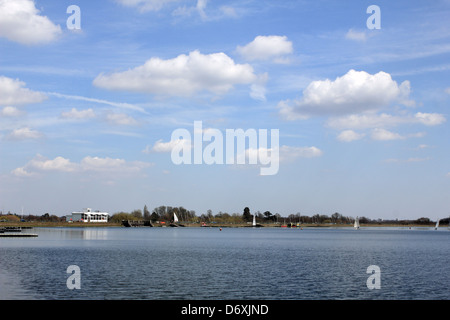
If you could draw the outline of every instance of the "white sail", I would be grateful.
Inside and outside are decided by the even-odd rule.
[[[360,227],[359,220],[357,216],[354,223],[354,228],[357,229],[361,228]]]
[[[438,218],[435,228],[435,230],[437,230],[439,226],[439,220]]]
[[[178,222],[179,221],[177,216],[174,212],[174,222]]]
[[[256,226],[256,216],[254,213],[253,218],[253,226]]]

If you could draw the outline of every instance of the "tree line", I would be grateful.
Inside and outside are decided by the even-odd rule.
[[[173,221],[175,213],[180,221],[196,223],[202,222],[209,223],[228,223],[235,224],[253,222],[253,215],[255,215],[257,223],[279,223],[283,224],[288,223],[313,224],[350,224],[354,222],[355,217],[347,216],[337,212],[330,215],[322,214],[315,214],[310,216],[302,214],[299,212],[286,216],[282,216],[278,213],[273,213],[269,211],[262,212],[258,211],[251,213],[249,207],[245,207],[242,213],[228,213],[220,211],[215,215],[210,209],[198,216],[194,210],[189,210],[183,207],[161,206],[155,208],[150,212],[146,204],[142,210],[136,209],[129,213],[125,212],[118,212],[110,217],[110,222],[120,222],[123,220],[137,220],[164,221]],[[407,225],[411,224],[424,225],[430,225],[437,222],[426,217],[422,217],[418,219],[410,220],[386,219],[373,219],[363,216],[358,216],[360,224],[394,224]],[[441,224],[449,223],[450,218],[445,218],[440,220]]]
[[[330,215],[323,214],[305,215],[299,212],[286,216],[282,216],[278,213],[273,213],[269,211],[260,212],[260,211],[251,212],[249,207],[245,207],[242,213],[228,213],[220,211],[215,215],[210,209],[198,216],[194,210],[189,210],[183,207],[161,206],[157,207],[150,211],[145,204],[143,210],[139,209],[132,210],[131,212],[117,212],[109,217],[109,222],[120,223],[125,220],[168,221],[173,221],[175,213],[179,220],[185,223],[223,223],[232,224],[249,223],[253,221],[253,215],[255,215],[256,222],[261,224],[268,223],[275,223],[284,224],[288,223],[313,224],[352,224],[356,218],[351,216],[346,216],[337,212]],[[46,213],[42,215],[20,215],[10,212],[6,213],[0,212],[0,221],[13,221],[52,222],[65,222],[65,216],[57,216],[52,214]],[[437,222],[425,217],[412,220],[384,219],[371,219],[364,216],[359,216],[359,222],[362,224],[387,224],[408,225],[412,224],[425,226],[434,224]],[[450,223],[450,218],[439,219],[442,226]]]

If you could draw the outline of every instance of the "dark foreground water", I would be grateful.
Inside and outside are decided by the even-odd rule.
[[[450,299],[450,232],[447,228],[436,231],[432,229],[367,228],[362,230],[322,228],[293,229],[275,228],[225,228],[221,231],[217,228],[36,228],[31,231],[40,235],[36,238],[0,238],[0,299],[162,299],[166,300],[251,299],[259,300],[348,299]],[[380,289],[369,289],[367,268],[372,265],[379,266]],[[67,279],[77,274],[67,273],[67,268],[73,265],[78,266],[80,277],[71,283],[80,285],[80,289],[68,289]]]

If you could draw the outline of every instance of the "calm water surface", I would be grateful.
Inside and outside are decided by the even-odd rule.
[[[359,230],[324,228],[291,229],[277,228],[214,228],[36,228],[31,231],[40,235],[36,238],[0,238],[0,299],[178,299],[202,300],[213,299],[296,300],[323,299],[450,299],[450,255],[450,232],[447,228],[437,231],[430,229],[368,228]],[[381,289],[370,290],[365,283],[370,275],[365,272],[370,265],[380,266]],[[69,275],[66,268],[71,265],[78,265],[81,275],[81,289],[68,289],[66,283]]]

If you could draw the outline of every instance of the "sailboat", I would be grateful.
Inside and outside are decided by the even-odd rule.
[[[354,228],[357,229],[359,229],[360,228],[359,219],[357,216],[354,223]]]
[[[436,222],[435,230],[437,230],[439,226],[439,219],[437,219],[437,224]]]
[[[179,226],[175,223],[178,223],[179,220],[175,212],[174,211],[173,223],[170,223],[170,227],[177,227]]]
[[[173,223],[170,224],[171,227],[184,227],[184,225],[180,224],[179,225],[179,220],[175,212],[174,213]]]
[[[254,214],[253,217],[253,221],[252,226],[255,227],[256,227],[256,214]]]

